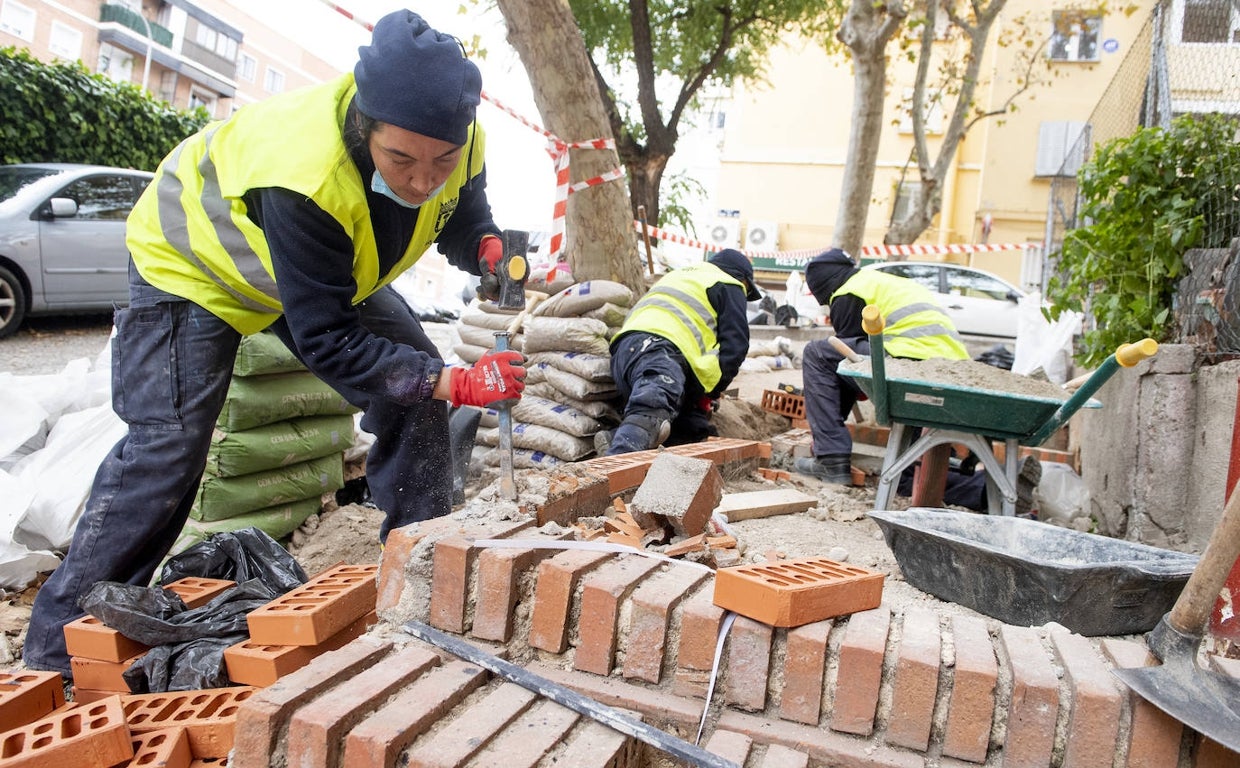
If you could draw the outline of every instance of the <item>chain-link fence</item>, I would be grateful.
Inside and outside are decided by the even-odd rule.
[[[1078,221],[1078,184],[1075,170],[1091,159],[1094,149],[1145,127],[1169,128],[1173,116],[1218,113],[1235,116],[1240,130],[1240,0],[1164,0],[1154,7],[1051,185],[1046,230],[1043,288],[1060,267],[1059,256],[1066,232],[1087,222]],[[1213,179],[1211,194],[1199,201],[1203,229],[1199,248],[1184,254],[1190,274],[1177,286],[1175,308],[1179,341],[1195,344],[1204,355],[1219,357],[1240,354],[1240,162],[1215,163],[1209,169]]]

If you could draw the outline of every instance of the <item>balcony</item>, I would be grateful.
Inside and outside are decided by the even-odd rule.
[[[173,34],[170,30],[155,23],[146,21],[141,15],[123,6],[116,4],[105,3],[101,9],[101,22],[114,22],[132,30],[144,38],[147,34],[147,24],[149,23],[150,37],[152,41],[165,47],[171,47],[173,40]]]

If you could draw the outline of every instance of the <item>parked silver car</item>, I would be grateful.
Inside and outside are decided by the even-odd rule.
[[[107,310],[128,303],[128,251],[125,244],[126,217],[153,176],[148,172],[101,166],[54,163],[0,165],[0,338],[14,333],[28,316]]]

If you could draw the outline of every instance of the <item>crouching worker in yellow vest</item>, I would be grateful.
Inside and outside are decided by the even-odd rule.
[[[624,406],[622,422],[616,430],[596,433],[595,445],[598,455],[611,455],[651,449],[665,442],[670,445],[697,442],[718,432],[709,421],[722,393],[731,384],[747,354],[749,345],[747,302],[759,299],[750,260],[738,251],[727,248],[705,262],[675,270],[662,277],[635,306],[611,344],[611,371]]]
[[[130,305],[116,313],[112,371],[113,406],[129,430],[101,464],[66,558],[38,593],[23,652],[27,667],[71,673],[62,627],[82,614],[77,600],[101,580],[146,586],[183,528],[205,466],[214,426],[224,403],[241,337],[270,327],[311,371],[365,413],[360,426],[376,437],[365,467],[373,502],[386,516],[377,535],[382,540],[392,528],[450,513],[452,476],[447,404],[482,406],[518,397],[524,385],[523,358],[516,352],[488,353],[473,368],[447,367],[415,315],[390,284],[435,242],[456,267],[486,278],[503,254],[485,191],[484,134],[474,118],[481,91],[481,76],[456,39],[438,32],[409,10],[382,17],[352,74],[247,106],[185,140],[166,157],[129,219]]]

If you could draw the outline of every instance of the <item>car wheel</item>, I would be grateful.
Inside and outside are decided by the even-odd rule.
[[[27,300],[25,290],[22,283],[12,272],[0,266],[0,339],[16,332],[21,326],[26,314]]]

